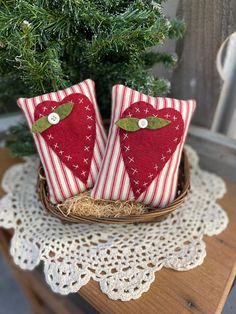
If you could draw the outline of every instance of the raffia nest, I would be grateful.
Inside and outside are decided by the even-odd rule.
[[[92,216],[100,218],[103,217],[118,217],[130,215],[139,215],[145,213],[148,209],[143,204],[130,201],[121,201],[99,200],[91,199],[89,190],[84,192],[79,194],[66,200],[62,203],[57,205],[57,207],[63,215],[68,216],[72,214],[78,216]]]

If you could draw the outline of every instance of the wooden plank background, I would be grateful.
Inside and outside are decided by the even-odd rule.
[[[196,98],[198,105],[197,110],[194,117],[193,122],[197,125],[210,128],[212,123],[213,118],[220,93],[221,83],[219,76],[216,69],[215,61],[217,52],[222,42],[228,35],[236,30],[236,20],[235,16],[236,8],[236,0],[180,0],[177,9],[177,16],[184,19],[186,23],[187,29],[184,39],[177,43],[176,51],[179,57],[179,64],[173,73],[172,82],[172,96],[179,98]]]

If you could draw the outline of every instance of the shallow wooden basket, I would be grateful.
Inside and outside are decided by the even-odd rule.
[[[188,160],[187,155],[185,151],[183,151],[179,171],[178,184],[176,198],[173,203],[164,208],[148,208],[147,212],[138,215],[134,215],[115,217],[104,217],[100,218],[93,216],[88,216],[76,215],[71,213],[67,215],[60,211],[58,207],[50,202],[47,191],[48,191],[47,183],[45,179],[44,172],[41,166],[38,173],[38,192],[39,198],[42,203],[47,210],[49,212],[55,216],[67,222],[76,223],[94,223],[117,224],[128,224],[135,223],[156,221],[161,220],[169,214],[177,209],[183,202],[189,190],[190,186],[190,172]]]

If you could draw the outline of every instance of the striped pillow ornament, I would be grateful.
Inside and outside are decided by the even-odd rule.
[[[196,106],[194,100],[178,100],[169,98],[153,97],[148,96],[136,91],[122,85],[114,85],[112,95],[113,103],[111,123],[105,155],[94,187],[91,193],[92,197],[98,199],[125,200],[134,200],[150,206],[159,207],[164,207],[173,202],[176,196],[178,173],[182,150],[190,122],[192,116]]]
[[[46,178],[49,188],[49,198],[52,203],[57,203],[86,190],[94,186],[105,150],[106,136],[96,101],[95,89],[95,85],[93,81],[88,79],[80,83],[60,91],[48,93],[44,95],[31,98],[21,98],[17,101],[19,106],[23,111],[34,138],[35,144],[45,171]]]

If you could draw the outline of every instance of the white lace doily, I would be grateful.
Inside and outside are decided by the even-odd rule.
[[[212,236],[219,233],[226,228],[228,221],[226,213],[216,202],[226,191],[225,185],[222,179],[199,168],[197,155],[191,148],[187,147],[188,155],[192,166],[191,179],[191,191],[184,204],[164,221],[134,225],[112,225],[62,224],[59,219],[49,216],[37,200],[36,187],[36,175],[39,162],[36,157],[27,158],[24,163],[13,166],[6,172],[2,184],[4,189],[7,193],[0,202],[0,226],[7,228],[14,228],[14,235],[12,239],[10,251],[16,264],[23,269],[32,270],[43,260],[46,280],[54,292],[65,294],[76,292],[92,278],[100,283],[101,290],[114,300],[120,299],[124,301],[139,298],[143,292],[147,291],[155,278],[155,272],[165,267],[183,271],[191,269],[201,264],[206,254],[205,245],[203,235]]]

